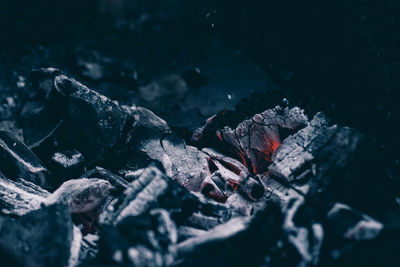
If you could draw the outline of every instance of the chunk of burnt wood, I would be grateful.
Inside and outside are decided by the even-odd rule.
[[[303,193],[307,193],[311,185],[317,190],[323,189],[324,185],[329,182],[328,176],[337,172],[349,164],[356,155],[362,144],[363,136],[357,130],[347,127],[341,127],[337,125],[329,126],[328,120],[322,113],[318,113],[306,127],[295,134],[290,136],[284,140],[275,153],[272,159],[272,163],[269,167],[272,176],[276,177],[285,183],[290,184]],[[312,178],[312,182],[307,182]]]
[[[275,106],[276,107],[255,115],[250,119],[245,120],[238,124],[228,123],[230,120],[221,120],[227,122],[223,126],[213,121],[217,118],[234,116],[233,113],[224,112],[208,119],[205,126],[195,131],[192,137],[191,141],[197,145],[203,146],[211,146],[216,147],[237,157],[247,167],[255,174],[264,172],[267,168],[271,160],[272,155],[281,142],[288,134],[292,134],[306,125],[308,120],[303,111],[297,107],[289,109],[288,107]],[[211,139],[210,134],[216,136]],[[237,125],[235,129],[233,125]]]
[[[137,153],[145,153],[149,158],[161,162],[165,170],[166,174],[190,190],[196,192],[200,191],[202,181],[211,174],[208,167],[208,156],[194,147],[186,145],[183,140],[179,138],[176,134],[172,132],[166,122],[147,109],[138,107],[132,107],[131,113],[135,120],[129,132],[124,146],[128,149],[127,156],[130,155],[131,161],[135,161]]]
[[[13,217],[17,216],[21,216],[33,210],[39,209],[41,205],[50,194],[49,192],[45,193],[42,191],[23,183],[10,180],[0,174],[0,213],[4,215],[8,215]]]
[[[36,90],[37,95],[44,94],[41,92],[46,92],[46,97],[44,103],[38,102],[36,98],[29,99],[24,107],[25,112],[21,113],[21,119],[24,132],[24,137],[28,145],[42,158],[49,159],[56,151],[77,149],[83,154],[89,165],[101,159],[105,153],[116,146],[125,132],[125,124],[131,119],[128,114],[115,102],[81,84],[75,80],[59,73],[59,71],[46,69],[41,69],[36,71],[36,76],[40,76],[39,82],[33,83],[34,88],[31,90]],[[30,112],[35,106],[41,112],[37,117],[35,112]],[[35,134],[31,134],[41,127],[44,129]]]
[[[279,207],[270,202],[263,210],[258,212],[252,217],[238,217],[231,219],[225,223],[217,226],[201,235],[190,238],[182,242],[177,244],[179,266],[187,266],[188,264],[196,266],[203,266],[205,265],[218,266],[224,265],[229,266],[256,266],[260,265],[264,258],[268,247],[276,243],[278,237],[281,236],[281,230],[282,218]]]
[[[13,179],[22,178],[32,182],[44,188],[49,188],[48,178],[50,173],[36,155],[24,144],[9,132],[5,131],[0,131],[0,159],[1,163],[0,170],[9,178]]]
[[[103,225],[101,238],[99,244],[99,254],[96,260],[102,263],[107,262],[111,264],[129,264],[135,266],[170,266],[174,261],[176,253],[175,248],[177,240],[177,232],[175,224],[165,209],[151,209],[140,215],[126,217],[113,227],[109,225]]]
[[[261,173],[267,170],[268,165],[271,161],[271,157],[281,142],[279,131],[283,129],[294,132],[304,127],[307,123],[307,118],[302,110],[296,107],[291,109],[278,106],[255,115],[250,119],[243,121],[234,129],[227,127],[216,132],[217,135],[221,142],[228,144],[232,147],[238,157],[252,169],[254,173]]]
[[[174,181],[167,177],[154,167],[150,167],[143,171],[143,172],[139,178],[128,185],[128,187],[121,196],[111,202],[106,209],[100,216],[100,221],[104,224],[110,224],[115,225],[123,219],[129,216],[137,216],[146,212],[151,209],[161,207],[159,208],[171,209],[175,212],[171,215],[178,217],[178,220],[184,220],[191,214],[196,207],[196,198],[190,194],[187,190]]]
[[[31,72],[31,86],[27,91],[27,100],[24,105],[21,112],[20,117],[21,124],[23,129],[24,139],[27,145],[31,148],[36,147],[50,137],[63,121],[67,107],[67,102],[62,94],[54,88],[54,78],[59,75],[61,75],[61,71],[53,68],[46,68],[42,69],[36,69]]]
[[[37,210],[28,213],[16,219],[0,217],[0,246],[19,259],[27,266],[67,266],[71,250],[71,244],[73,237],[73,226],[70,213],[68,206],[61,204],[56,204],[47,207],[43,207]]]
[[[105,180],[92,178],[91,179],[83,178],[75,179],[65,182],[51,195],[43,202],[47,205],[51,205],[53,203],[64,203],[68,205],[72,213],[84,213],[93,210],[101,205],[106,198],[110,195],[111,186],[109,182]]]
[[[21,216],[31,211],[39,209],[44,205],[51,205],[55,203],[63,203],[68,205],[72,213],[82,213],[90,211],[99,206],[108,197],[111,186],[106,180],[94,179],[77,179],[66,182],[61,186],[52,194],[40,188],[29,183],[22,183],[19,181],[16,182],[8,179],[0,175],[0,213],[5,215],[14,216]]]
[[[64,182],[68,180],[80,177],[84,173],[86,168],[83,155],[77,150],[73,150],[71,151],[62,151],[54,153],[48,165],[52,173],[52,178],[51,182],[54,187],[58,187],[60,185]]]
[[[347,240],[358,241],[364,241],[371,240],[377,238],[380,233],[384,228],[383,224],[376,220],[360,212],[353,209],[349,206],[341,203],[335,203],[333,207],[329,211],[327,215],[327,220],[328,218],[330,228],[338,235],[342,238]]]
[[[90,178],[100,178],[108,181],[115,188],[117,192],[116,191],[117,194],[121,193],[127,188],[129,183],[126,180],[119,176],[103,168],[96,166],[95,168],[87,172],[86,172],[84,176]]]
[[[310,219],[306,224],[300,224],[296,221],[296,217],[303,216],[307,216],[301,214],[301,207],[306,204],[303,196],[290,198],[287,204],[282,209],[284,216],[283,225],[282,225],[287,241],[296,249],[298,254],[300,257],[298,264],[300,266],[309,266],[318,264],[323,241],[324,239],[324,230],[321,224]]]

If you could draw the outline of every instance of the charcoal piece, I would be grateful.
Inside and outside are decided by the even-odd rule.
[[[311,222],[306,225],[300,225],[296,222],[295,217],[299,215],[302,206],[305,205],[305,201],[304,197],[300,196],[301,197],[294,197],[290,199],[286,206],[282,207],[282,211],[284,215],[283,225],[283,229],[286,233],[286,237],[289,243],[293,245],[296,249],[298,253],[301,257],[298,265],[303,266],[316,265],[319,261],[324,235],[324,230],[321,224],[316,222]]]
[[[79,263],[79,259],[81,248],[82,240],[82,235],[81,231],[77,226],[73,225],[73,235],[70,248],[70,255],[68,261],[68,266],[77,266]]]
[[[39,190],[35,187],[31,187],[27,184],[10,180],[0,174],[0,213],[4,215],[15,216],[21,216],[33,210],[39,209],[41,205],[45,200],[46,197],[50,195],[50,193]],[[42,191],[39,194],[38,191]]]
[[[131,113],[135,120],[127,136],[125,146],[131,150],[127,155],[137,155],[139,151],[145,153],[149,158],[161,162],[167,175],[171,177],[190,190],[196,192],[200,191],[201,183],[210,173],[208,166],[208,156],[194,147],[186,145],[176,134],[171,131],[166,122],[147,109],[136,107],[131,107]],[[132,158],[134,161],[136,158]]]
[[[21,178],[19,178],[15,181],[21,186],[21,189],[29,193],[30,193],[46,198],[52,194],[48,192],[48,191],[33,183]],[[1,174],[0,176],[1,178]],[[5,178],[4,176],[3,178]]]
[[[353,158],[355,158],[363,143],[363,136],[357,130],[347,127],[340,127],[336,125],[329,126],[329,121],[322,113],[318,113],[306,127],[295,134],[286,138],[277,150],[272,159],[272,163],[269,167],[272,176],[276,177],[285,183],[289,183],[297,189],[305,194],[309,191],[311,186],[316,190],[323,190],[326,185],[330,181],[327,177],[332,174],[337,172],[350,164]]]
[[[70,255],[71,247],[71,243],[73,239],[73,226],[68,206],[61,204],[55,204],[32,211],[16,219],[0,217],[0,246],[16,257],[27,266],[67,266]]]
[[[106,180],[117,190],[117,194],[121,193],[122,192],[127,188],[129,183],[124,179],[117,175],[103,168],[96,166],[95,168],[87,172],[86,172],[84,176],[90,178],[100,178]]]
[[[242,163],[236,159],[226,156],[222,154],[216,150],[211,148],[203,148],[202,151],[207,154],[210,158],[212,160],[216,160],[221,164],[238,175],[240,175],[242,172],[247,175],[251,175],[247,167]]]
[[[76,179],[65,182],[50,196],[45,200],[45,204],[49,205],[53,203],[61,202],[66,204],[69,206],[72,213],[84,213],[92,210],[101,205],[105,199],[110,195],[111,186],[109,182],[105,180],[92,178],[91,179],[83,178],[79,178],[81,179]]]
[[[264,188],[262,184],[260,182],[249,176],[248,176],[240,183],[239,188],[238,190],[247,197],[252,200],[255,201],[263,197],[264,195]]]
[[[228,197],[225,193],[225,190],[222,190],[219,185],[216,184],[215,179],[216,173],[213,174],[214,178],[208,175],[203,181],[201,187],[201,193],[210,198],[219,202],[225,202]],[[224,186],[225,185],[225,181],[222,181]]]
[[[53,186],[57,187],[64,182],[71,179],[80,177],[85,171],[85,167],[84,158],[80,152],[76,150],[66,151],[58,152],[54,153],[48,165],[52,173],[53,178],[51,182],[52,182]]]
[[[291,187],[283,184],[279,182],[271,177],[266,173],[265,173],[258,175],[261,181],[264,186],[265,192],[264,194],[267,199],[275,202],[279,204],[280,206],[285,207],[288,205],[290,200],[296,198],[301,198],[302,196],[303,195]]]
[[[98,253],[98,242],[100,238],[98,235],[90,234],[89,234],[82,237],[79,249],[79,255],[77,261],[80,264],[85,264],[95,259]]]
[[[28,99],[24,105],[20,115],[20,118],[23,130],[24,139],[26,143],[30,148],[34,148],[41,144],[45,140],[50,137],[63,121],[67,106],[67,102],[62,94],[54,88],[54,78],[59,75],[62,75],[60,70],[52,68],[47,68],[43,69],[36,69],[31,72],[31,81],[32,85],[27,92]]]
[[[41,117],[32,116],[30,112],[23,113],[22,124],[28,146],[32,147],[37,154],[42,158],[49,159],[53,153],[62,150],[70,150],[77,149],[83,154],[89,165],[101,159],[106,152],[117,145],[125,131],[125,124],[131,119],[128,115],[117,103],[98,93],[90,89],[73,79],[58,73],[55,74],[47,69],[41,69],[37,71],[43,78],[47,82],[39,82],[35,88],[38,92],[45,91],[50,91],[48,97],[40,108],[42,113],[49,117],[57,117],[57,124],[53,123],[49,126],[49,122]],[[50,130],[44,131],[40,131],[41,137],[31,137],[28,135],[38,127],[42,127]],[[31,104],[33,100],[28,99],[24,109],[28,110],[32,109]]]
[[[216,134],[220,141],[231,146],[238,158],[246,165],[256,174],[266,171],[273,154],[285,136],[280,137],[280,132],[284,131],[294,132],[306,126],[308,120],[301,109],[297,107],[290,109],[287,107],[283,108],[277,105],[275,108],[267,110],[259,114],[254,115],[252,119],[249,119],[242,122],[234,129],[227,127],[216,132]]]
[[[109,225],[103,225],[101,238],[99,244],[99,253],[97,259],[102,263],[107,262],[111,264],[130,264],[136,266],[167,266],[172,264],[175,258],[175,247],[177,240],[177,232],[175,224],[171,219],[168,212],[164,209],[152,209],[140,215],[126,217],[113,227]]]
[[[225,203],[226,206],[230,209],[231,213],[231,217],[244,216],[250,216],[258,208],[253,201],[252,201],[245,197],[243,197],[243,195],[238,193],[234,193],[229,197]],[[265,204],[264,201],[262,205]]]
[[[360,212],[353,209],[347,205],[340,203],[336,203],[329,211],[327,215],[330,227],[332,228],[334,232],[344,239],[348,240],[357,241],[364,241],[371,240],[377,238],[384,227],[382,223]]]
[[[4,131],[0,131],[0,157],[1,163],[0,170],[9,178],[15,179],[20,178],[30,181],[44,188],[49,188],[48,179],[50,174],[43,164],[39,159],[26,145],[21,142],[9,132]]]
[[[63,203],[68,205],[72,213],[82,213],[90,211],[101,205],[105,199],[109,196],[111,186],[106,180],[81,178],[81,179],[71,180],[62,184],[55,192],[51,194],[37,186],[33,186],[29,183],[16,182],[8,179],[0,175],[0,213],[12,216],[21,216],[31,211],[39,209],[44,205],[51,205],[55,203]]]
[[[232,213],[230,208],[225,204],[220,203],[209,199],[204,197],[202,194],[198,193],[192,193],[191,195],[195,197],[195,200],[197,208],[195,210],[206,216],[210,216],[219,218],[220,221],[224,222],[226,221],[232,217]]]
[[[282,217],[279,207],[269,202],[263,209],[255,214],[254,217],[237,217],[230,220],[223,224],[219,225],[202,235],[187,239],[182,242],[177,244],[179,266],[213,266],[259,266],[264,259],[268,247],[275,243],[282,233],[281,231]]]
[[[128,185],[128,187],[124,192],[124,193],[110,203],[106,209],[100,216],[100,221],[104,224],[116,224],[125,218],[131,216],[137,216],[155,208],[173,209],[178,214],[174,214],[183,220],[189,216],[198,205],[197,202],[196,197],[191,194],[184,188],[176,182],[167,177],[154,167],[149,167],[143,171],[139,178]]]

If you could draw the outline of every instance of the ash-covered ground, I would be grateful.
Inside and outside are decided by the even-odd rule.
[[[30,266],[69,265],[128,265],[141,266],[184,265],[319,266],[343,265],[398,266],[400,217],[400,106],[399,55],[400,5],[393,1],[338,1],[330,3],[319,1],[205,1],[173,0],[129,1],[125,0],[15,1],[0,2],[0,127],[1,251],[7,260]]]

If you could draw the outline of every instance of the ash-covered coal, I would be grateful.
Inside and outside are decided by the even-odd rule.
[[[374,187],[374,181],[363,177],[367,171],[379,175],[379,167],[373,166],[367,138],[355,129],[330,123],[322,113],[318,113],[310,120],[300,107],[291,107],[284,101],[246,118],[241,122],[224,124],[221,113],[208,120],[203,127],[194,132],[190,146],[163,120],[148,109],[133,105],[122,105],[92,90],[56,69],[39,69],[32,72],[32,86],[28,91],[20,116],[24,142],[8,132],[0,131],[0,157],[6,164],[0,166],[0,247],[3,254],[28,266],[97,266],[101,265],[114,266],[237,266],[326,266],[337,264],[352,265],[362,251],[377,251],[364,256],[364,263],[369,258],[386,262],[396,256],[395,250],[376,249],[377,245],[387,248],[400,245],[387,236],[398,236],[399,205],[396,201],[396,195],[385,186]],[[233,117],[239,110],[227,112]],[[372,200],[372,196],[386,196]],[[250,98],[242,103],[252,103]]]

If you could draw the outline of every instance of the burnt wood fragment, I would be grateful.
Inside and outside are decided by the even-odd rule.
[[[22,178],[47,189],[50,187],[48,180],[50,173],[36,155],[24,144],[9,132],[5,131],[0,131],[0,157],[1,163],[0,170],[8,177],[13,179]]]
[[[329,176],[338,172],[351,164],[354,159],[363,145],[364,136],[356,130],[348,127],[343,127],[336,125],[330,126],[329,120],[321,113],[317,113],[310,123],[303,129],[285,139],[279,147],[273,156],[271,165],[268,168],[272,176],[276,177],[282,182],[290,185],[299,191],[305,194],[309,192],[310,187],[312,191],[323,190],[330,181]]]
[[[104,224],[109,224],[114,225],[129,216],[137,216],[155,208],[160,208],[173,209],[176,214],[172,216],[182,216],[181,220],[188,217],[196,207],[196,197],[190,194],[186,189],[182,187],[176,182],[167,177],[154,167],[152,167],[145,170],[138,179],[129,184],[127,189],[116,199],[111,202],[106,209],[100,216],[100,221]]]
[[[117,193],[121,193],[122,192],[127,188],[129,183],[126,180],[119,176],[103,168],[96,166],[95,168],[87,172],[86,172],[84,176],[90,178],[100,178],[108,181],[117,191]]]
[[[117,145],[125,131],[125,125],[131,118],[117,103],[77,82],[73,79],[61,74],[58,70],[50,69],[40,69],[35,72],[35,76],[41,77],[34,83],[32,90],[35,94],[32,98],[28,98],[24,108],[25,112],[21,112],[21,120],[27,143],[42,159],[49,159],[53,153],[62,150],[70,150],[77,149],[83,154],[89,165],[102,159],[105,153]],[[39,116],[35,111],[31,112],[34,106],[38,108]]]
[[[43,193],[46,191],[39,190],[35,187],[31,187],[30,185],[8,179],[0,174],[0,213],[4,215],[15,216],[21,216],[33,210],[39,209],[41,205],[50,194],[51,193]]]
[[[138,107],[131,107],[131,115],[136,119],[128,133],[124,146],[128,148],[127,155],[132,155],[130,160],[135,161],[134,154],[143,153],[152,159],[161,162],[166,174],[190,190],[196,192],[200,191],[202,181],[210,174],[208,166],[208,156],[193,146],[188,146],[174,133],[170,129],[166,122],[147,109]]]
[[[71,248],[71,244],[73,237],[73,226],[68,206],[61,204],[55,204],[28,213],[16,219],[0,217],[0,246],[8,251],[23,262],[26,266],[67,266],[69,260]]]

